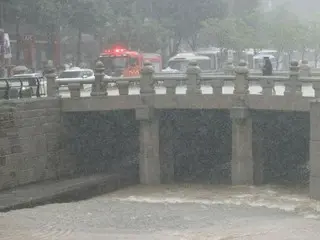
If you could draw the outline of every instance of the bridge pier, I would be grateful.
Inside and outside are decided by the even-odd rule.
[[[140,148],[139,167],[140,183],[150,185],[157,184],[161,184],[160,168],[159,145],[159,119],[155,116],[154,109],[146,107],[142,107],[144,108],[136,109],[136,119],[140,121]]]
[[[175,166],[174,149],[172,135],[173,130],[174,132],[174,128],[171,123],[167,121],[163,121],[160,123],[165,125],[161,127],[160,144],[160,152],[161,174],[161,183],[162,183],[166,184],[174,182]]]
[[[232,146],[231,179],[233,185],[253,185],[253,167],[252,144],[252,121],[251,117],[247,108],[237,107],[233,107],[230,112],[232,121]]]
[[[310,113],[310,176],[309,193],[312,198],[320,200],[320,104],[319,100],[315,100],[314,102],[311,102]]]

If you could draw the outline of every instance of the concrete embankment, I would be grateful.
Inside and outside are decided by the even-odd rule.
[[[90,198],[102,194],[108,193],[137,183],[137,177],[128,175],[111,175],[101,174],[99,175],[95,175],[75,178],[73,179],[65,179],[57,181],[49,181],[17,187],[17,188],[0,192],[0,212],[5,212],[18,209],[27,208],[53,203],[78,201]]]

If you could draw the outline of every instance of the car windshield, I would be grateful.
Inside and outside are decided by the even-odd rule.
[[[116,69],[123,68],[127,67],[128,61],[128,57],[118,56],[120,57],[111,57],[107,56],[109,57],[101,57],[100,59],[103,63],[106,69]]]
[[[173,60],[175,61],[171,61],[168,63],[168,67],[171,67],[169,68],[174,69],[180,71],[186,71],[188,64],[189,61],[185,60]]]
[[[80,78],[81,76],[81,71],[64,71],[66,72],[62,72],[59,77],[60,78]]]
[[[188,60],[180,60],[178,61],[176,60],[168,62],[168,66],[172,69],[173,69],[181,71],[186,71],[188,66],[189,62]],[[197,62],[199,66],[202,70],[209,70],[210,68],[210,60],[197,60]]]

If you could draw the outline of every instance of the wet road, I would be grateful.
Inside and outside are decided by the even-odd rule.
[[[305,84],[302,88],[303,96],[310,97],[314,97],[314,89],[313,89],[311,84]],[[262,90],[262,88],[258,85],[251,85],[249,89],[251,95],[252,94],[261,94]],[[278,84],[276,84],[275,89],[275,95],[283,95],[285,89],[284,85]],[[234,87],[231,85],[227,85],[227,84],[222,88],[223,94],[233,94]],[[91,89],[91,85],[86,85],[84,86],[85,90],[82,91],[81,96],[85,97],[89,97],[90,95]],[[213,91],[211,86],[207,86],[203,85],[201,88],[203,94],[212,94]],[[129,95],[135,95],[139,94],[140,90],[138,87],[130,87],[129,90]],[[68,92],[68,88],[66,87],[61,87],[60,90],[60,94],[64,97],[69,97],[70,95]],[[176,94],[186,94],[186,86],[178,86],[176,89]],[[166,88],[162,86],[158,86],[154,89],[156,89],[156,94],[165,94],[166,92]],[[120,94],[119,93],[117,88],[109,88],[108,91],[108,95],[112,96]]]
[[[266,186],[261,188],[249,187],[220,187],[184,184],[186,185],[171,185],[155,187],[137,186],[92,199],[75,203],[55,204],[35,208],[14,211],[0,215],[0,240],[10,240],[31,239],[35,240],[46,239],[54,240],[125,239],[181,239],[208,239],[212,240],[219,239],[249,239],[266,240],[271,238],[282,240],[289,239],[310,240],[319,239],[320,233],[320,202],[309,200],[302,190],[290,190],[283,188]]]

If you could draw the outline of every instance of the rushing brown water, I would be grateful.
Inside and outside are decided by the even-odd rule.
[[[320,202],[308,199],[305,188],[285,188],[272,186],[256,187],[239,187],[183,184],[165,185],[156,187],[136,186],[88,200],[78,202],[59,204],[53,204],[36,208],[19,210],[0,214],[0,240],[26,240],[30,239],[34,240],[47,239],[53,240],[126,239],[208,239],[212,240],[235,239],[292,239],[318,239],[320,235]]]

